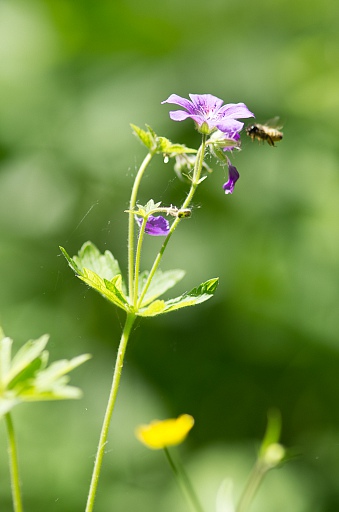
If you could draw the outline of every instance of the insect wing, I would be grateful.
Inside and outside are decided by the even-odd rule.
[[[278,130],[282,129],[283,125],[281,122],[280,118],[279,116],[275,116],[267,121],[265,124],[265,126],[273,128]]]

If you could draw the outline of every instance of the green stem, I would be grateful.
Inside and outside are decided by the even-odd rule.
[[[153,152],[149,152],[146,156],[141,165],[137,173],[132,189],[129,207],[129,213],[128,236],[128,268],[129,290],[129,295],[131,304],[135,303],[134,302],[134,235],[135,221],[134,214],[132,213],[135,207],[137,198],[138,191],[142,177],[154,154]]]
[[[197,187],[199,185],[202,168],[203,164],[206,145],[207,135],[203,135],[201,145],[198,151],[194,170],[190,189],[186,199],[183,204],[180,208],[183,209],[187,208],[191,202]],[[159,265],[168,243],[172,235],[179,223],[183,219],[177,217],[172,224],[169,232],[165,239],[161,248],[154,262],[148,277],[141,294],[139,298],[137,308],[140,308],[143,300],[145,296],[156,271]]]
[[[92,512],[94,504],[101,468],[107,440],[110,423],[116,400],[119,385],[121,376],[126,349],[130,333],[135,320],[135,314],[128,313],[123,331],[121,337],[117,355],[113,377],[112,385],[107,405],[98,445],[96,457],[85,511],[86,512]]]
[[[259,459],[255,465],[250,476],[246,486],[241,496],[237,507],[236,508],[236,512],[243,512],[247,511],[259,487],[264,475],[266,471],[266,466],[263,465]]]
[[[167,447],[165,447],[164,450],[166,457],[178,483],[185,497],[188,501],[192,507],[195,512],[203,512],[203,509],[201,505],[193,487],[183,467],[176,464],[171,456]]]
[[[8,449],[10,470],[11,482],[12,496],[14,512],[21,512],[23,511],[20,486],[17,451],[16,442],[13,424],[10,413],[5,414],[5,419],[7,428],[8,444]]]
[[[137,307],[138,294],[139,282],[139,275],[141,255],[141,250],[145,232],[145,228],[147,223],[147,217],[145,217],[141,226],[138,239],[135,258],[135,262],[134,283],[134,300],[133,305],[136,310]]]

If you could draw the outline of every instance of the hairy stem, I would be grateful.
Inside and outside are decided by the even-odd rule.
[[[133,185],[129,206],[129,212],[128,235],[128,268],[129,290],[130,303],[133,304],[134,302],[134,235],[135,221],[133,211],[135,207],[139,188],[142,177],[154,154],[155,153],[149,152],[146,156],[141,165],[138,171]]]
[[[13,424],[10,413],[6,413],[5,416],[6,425],[7,429],[8,443],[8,449],[10,472],[11,482],[12,496],[14,512],[22,512],[23,510],[20,488],[19,471],[18,466],[18,462],[16,441]]]
[[[85,512],[92,512],[94,503],[104,454],[112,415],[114,408],[121,376],[127,344],[131,330],[135,320],[135,315],[130,313],[127,316],[124,328],[122,333],[117,355],[111,389],[102,426],[93,472],[86,506]]]
[[[197,187],[200,182],[200,178],[204,159],[206,144],[207,135],[203,135],[201,145],[198,151],[194,170],[190,189],[185,201],[181,207],[181,209],[185,209],[189,206],[191,202]],[[156,271],[159,265],[168,243],[172,235],[179,223],[183,219],[177,217],[172,224],[169,232],[165,239],[161,248],[154,262],[146,282],[139,298],[138,303],[138,308],[140,307],[145,296]]]

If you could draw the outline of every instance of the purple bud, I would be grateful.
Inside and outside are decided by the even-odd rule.
[[[149,215],[146,223],[145,232],[146,233],[152,236],[165,236],[169,233],[170,227],[169,223],[164,217],[160,216],[155,216]],[[136,220],[140,228],[144,220],[140,217],[136,217]]]
[[[227,182],[223,185],[223,189],[225,190],[225,194],[232,194],[234,189],[235,184],[239,177],[240,176],[235,166],[234,166],[229,163],[228,167],[229,173],[229,178]]]

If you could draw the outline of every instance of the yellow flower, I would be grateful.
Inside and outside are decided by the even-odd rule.
[[[156,420],[147,425],[142,425],[137,428],[135,433],[137,438],[150,449],[159,449],[178,444],[184,441],[194,424],[194,418],[188,414],[184,414],[175,419],[169,419],[161,421]]]

